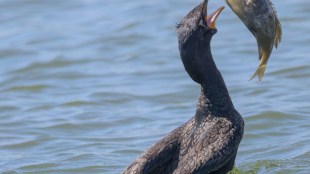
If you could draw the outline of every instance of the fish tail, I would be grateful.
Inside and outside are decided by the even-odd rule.
[[[264,75],[266,69],[267,63],[265,64],[260,64],[257,70],[249,81],[250,81],[256,77],[257,75],[259,79],[259,82],[261,82]]]
[[[258,68],[252,77],[249,81],[250,81],[256,77],[257,75],[259,79],[259,82],[261,82],[263,78],[265,72],[269,57],[271,53],[271,52],[266,51],[265,52],[263,48],[259,48],[259,54],[260,64]]]

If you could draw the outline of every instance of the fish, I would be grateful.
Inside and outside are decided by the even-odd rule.
[[[256,39],[258,47],[259,57],[260,63],[258,68],[250,80],[251,80],[258,76],[260,82],[262,81],[266,68],[269,59],[273,49],[273,45],[277,49],[279,44],[281,43],[282,35],[282,27],[277,15],[274,4],[269,0],[225,0],[226,3],[240,19],[246,26]]]

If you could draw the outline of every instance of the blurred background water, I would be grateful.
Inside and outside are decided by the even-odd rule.
[[[144,0],[0,0],[0,174],[32,173],[119,173],[148,147],[185,122],[194,115],[200,87],[190,79],[184,69],[179,56],[175,25],[192,9],[201,2],[197,0],[160,0],[154,1]],[[276,6],[283,29],[283,38],[278,50],[274,50],[269,62],[263,82],[259,84],[257,79],[247,82],[259,65],[256,42],[254,38],[230,8],[226,8],[220,16],[217,22],[218,33],[212,38],[212,51],[215,61],[225,80],[235,106],[244,118],[246,126],[243,140],[240,146],[236,161],[235,172],[252,174],[309,173],[310,167],[310,45],[310,0],[272,0]],[[226,3],[222,1],[210,0],[208,9],[210,13]]]

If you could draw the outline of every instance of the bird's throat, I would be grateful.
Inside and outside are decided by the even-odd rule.
[[[206,114],[216,113],[213,115],[218,115],[217,112],[221,112],[226,110],[228,111],[234,108],[233,104],[229,95],[226,85],[222,76],[220,72],[217,68],[215,63],[212,57],[211,53],[206,57],[206,61],[203,63],[206,63],[204,73],[204,79],[201,84],[201,93],[198,99],[197,105],[196,116],[206,116]]]

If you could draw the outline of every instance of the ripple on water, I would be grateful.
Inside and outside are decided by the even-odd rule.
[[[18,86],[14,87],[4,90],[5,91],[19,91],[30,90],[34,92],[40,92],[45,89],[49,88],[53,88],[53,86],[45,85],[37,85],[33,86]]]

